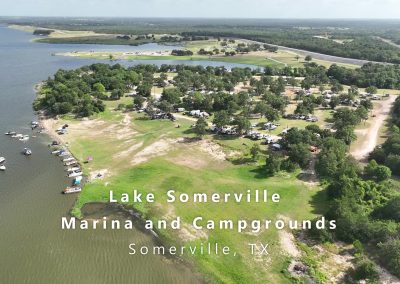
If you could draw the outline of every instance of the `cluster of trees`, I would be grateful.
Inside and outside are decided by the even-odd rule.
[[[279,142],[283,151],[277,152],[270,152],[266,161],[266,171],[268,175],[273,175],[282,170],[291,172],[298,168],[309,169],[312,158],[311,148],[314,147],[316,148],[321,146],[325,139],[332,137],[332,133],[329,130],[323,129],[316,125],[309,125],[304,129],[292,128],[285,134],[283,134],[282,138]]]
[[[399,192],[390,181],[391,171],[388,167],[378,164],[374,159],[362,169],[358,163],[348,153],[347,137],[341,137],[337,135],[339,129],[350,123],[351,125],[357,122],[359,118],[350,116],[350,112],[345,114],[341,112],[335,119],[338,129],[336,133],[322,138],[320,149],[320,153],[318,153],[315,168],[319,177],[327,181],[327,193],[329,205],[329,209],[325,215],[327,219],[335,219],[337,223],[336,231],[324,231],[314,232],[313,236],[322,241],[330,241],[337,239],[348,242],[362,243],[374,248],[377,255],[390,271],[396,275],[400,276],[400,226],[399,221],[400,205],[400,196]],[[357,258],[355,270],[352,275],[353,279],[367,279],[372,280],[377,277],[375,264],[363,256]]]
[[[193,54],[193,52],[189,50],[172,50],[171,53],[171,55],[176,56],[192,56]]]
[[[368,63],[359,68],[351,69],[333,64],[327,69],[323,66],[310,62],[311,63],[306,63],[304,68],[300,67],[296,68],[289,66],[283,68],[270,66],[265,67],[264,71],[265,75],[278,76],[305,77],[304,83],[303,83],[306,88],[314,85],[319,86],[335,79],[339,84],[352,85],[362,88],[373,87],[389,89],[396,89],[400,88],[400,65],[387,65]]]

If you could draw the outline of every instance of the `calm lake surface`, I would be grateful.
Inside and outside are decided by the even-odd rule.
[[[33,43],[30,34],[0,26],[0,155],[7,159],[5,172],[0,172],[0,283],[199,283],[203,280],[186,265],[180,262],[159,256],[128,256],[128,244],[147,245],[156,244],[157,240],[140,230],[126,231],[98,230],[78,231],[63,231],[60,224],[61,216],[67,216],[75,201],[76,195],[61,195],[61,190],[70,184],[59,160],[50,154],[47,145],[51,139],[45,135],[39,135],[24,144],[2,134],[10,129],[25,134],[32,134],[28,124],[36,119],[31,106],[35,96],[34,85],[52,75],[60,68],[69,69],[96,62],[92,60],[55,56],[51,53],[82,50],[127,50],[131,51],[146,50],[168,50],[176,47],[152,44],[138,47],[128,46],[82,45],[57,45]],[[232,67],[247,65],[200,61],[159,61],[125,62],[129,65],[141,63],[167,64],[195,64]],[[34,154],[30,157],[21,156],[21,150],[25,147],[30,147]],[[121,214],[114,210],[102,210],[96,215],[107,215],[112,216]]]

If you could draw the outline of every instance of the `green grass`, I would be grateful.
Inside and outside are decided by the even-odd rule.
[[[110,189],[118,196],[125,192],[130,193],[135,189],[145,192],[155,192],[157,204],[128,204],[142,213],[145,218],[157,220],[166,215],[169,209],[165,200],[165,192],[170,189],[185,193],[198,192],[212,193],[217,192],[244,192],[249,189],[267,189],[271,192],[277,192],[282,196],[279,204],[246,203],[238,204],[231,202],[227,204],[213,204],[173,203],[173,213],[181,217],[184,224],[190,224],[195,216],[202,216],[205,220],[234,219],[232,220],[276,219],[277,215],[283,215],[291,219],[299,220],[314,218],[315,214],[321,213],[320,208],[324,208],[325,199],[319,197],[321,192],[319,188],[306,186],[293,174],[281,173],[275,177],[267,178],[261,169],[264,162],[239,165],[235,165],[227,161],[216,161],[193,146],[174,147],[165,156],[156,156],[136,166],[130,166],[127,159],[116,159],[112,158],[117,152],[142,141],[143,145],[138,151],[161,139],[169,139],[194,136],[188,130],[193,122],[184,118],[174,123],[164,120],[145,120],[143,114],[131,113],[132,119],[131,125],[135,132],[132,136],[123,140],[118,140],[105,133],[100,136],[92,136],[94,131],[102,131],[113,125],[118,125],[124,114],[111,110],[122,101],[107,102],[108,109],[106,113],[97,115],[100,120],[104,120],[107,124],[93,128],[87,135],[73,134],[73,126],[79,122],[71,120],[72,129],[66,138],[70,138],[70,149],[81,161],[90,155],[95,159],[88,164],[83,164],[85,175],[94,170],[108,168],[112,176],[86,184],[77,201],[72,213],[80,217],[80,208],[87,202],[107,202]],[[287,257],[282,253],[276,229],[269,229],[256,234],[240,233],[233,231],[214,230],[206,232],[208,239],[196,239],[183,243],[187,245],[210,241],[230,246],[232,251],[238,252],[236,256],[195,255],[189,258],[196,263],[196,267],[208,277],[219,283],[289,283],[289,279],[279,271],[285,268]],[[250,255],[247,244],[255,242],[270,243],[270,257],[260,262]],[[241,138],[229,140],[214,140],[227,149],[238,149],[245,154],[252,141]],[[196,161],[207,161],[206,165],[195,169],[173,162],[182,157],[190,157]],[[159,232],[167,244],[179,244],[179,233],[168,230]],[[179,128],[174,127],[178,122],[182,126]],[[249,143],[246,147],[242,145],[243,141]],[[204,139],[213,139],[211,134]],[[128,159],[133,158],[133,153]]]
[[[278,213],[297,220],[314,218],[312,200],[319,190],[315,188],[311,189],[306,187],[292,175],[282,175],[272,178],[266,178],[260,174],[257,165],[234,166],[230,165],[218,170],[212,167],[194,170],[168,162],[163,158],[159,157],[120,173],[110,180],[110,184],[106,187],[101,183],[94,183],[86,185],[77,202],[76,208],[80,208],[84,203],[96,201],[107,201],[108,192],[111,188],[117,197],[124,192],[131,192],[133,188],[144,192],[154,192],[162,209],[158,206],[142,204],[130,204],[136,209],[143,213],[145,217],[155,220],[162,217],[165,212],[165,192],[169,189],[187,193],[194,192],[203,192],[207,193],[220,192],[243,192],[248,189],[268,189],[281,195],[281,202],[277,204],[248,204],[244,203],[238,204],[232,202],[227,204],[190,204],[174,203],[175,213],[188,223],[196,216],[202,216],[206,219],[216,220],[223,219],[245,219],[250,220],[268,218],[275,219]],[[203,272],[212,275],[219,283],[243,283],[260,282],[279,283],[286,281],[278,272],[284,264],[285,257],[281,254],[281,250],[277,237],[277,233],[273,228],[256,235],[252,235],[228,231],[208,231],[209,241],[231,246],[238,254],[237,256],[222,257],[198,255],[194,256],[195,261]],[[267,242],[271,245],[271,252],[272,263],[265,267],[260,267],[260,263],[255,262],[249,254],[247,244],[258,241]],[[174,233],[170,231],[160,233],[169,240],[173,240]],[[199,243],[206,240],[196,240],[186,244]],[[90,148],[99,147],[94,145]]]
[[[80,210],[84,204],[91,202],[108,202],[109,190],[113,190],[116,197],[126,192],[130,194],[134,188],[142,192],[153,192],[156,196],[157,204],[127,204],[143,214],[146,219],[157,220],[171,214],[171,204],[173,215],[181,217],[186,227],[194,217],[201,216],[206,220],[230,219],[234,220],[242,219],[251,220],[276,219],[278,214],[294,220],[311,219],[324,211],[326,200],[319,187],[306,185],[296,177],[298,173],[281,173],[273,177],[266,177],[263,171],[264,157],[257,162],[237,165],[228,161],[217,161],[191,144],[174,146],[165,155],[153,157],[135,166],[129,165],[135,154],[161,139],[175,139],[181,137],[194,137],[189,127],[194,121],[183,119],[173,122],[166,120],[148,120],[144,114],[130,112],[131,120],[130,127],[134,132],[124,139],[119,140],[109,133],[123,128],[121,122],[125,114],[114,109],[121,103],[128,104],[133,99],[125,97],[118,101],[106,101],[106,111],[93,117],[104,124],[92,126],[88,131],[77,130],[80,122],[65,116],[59,123],[66,121],[71,125],[70,132],[65,138],[69,139],[70,149],[79,160],[84,161],[88,155],[94,158],[89,164],[83,164],[84,173],[88,174],[93,170],[108,169],[110,173],[102,180],[95,180],[85,185],[72,211],[75,216],[81,216]],[[240,233],[233,231],[216,230],[204,231],[209,239],[196,238],[182,244],[187,245],[208,242],[230,246],[237,256],[196,255],[188,257],[204,275],[217,283],[290,283],[290,279],[282,271],[287,267],[287,256],[282,253],[278,234],[275,229],[263,230],[258,234]],[[216,192],[244,192],[249,189],[268,189],[270,193],[279,193],[281,197],[280,204],[246,203],[238,204],[231,202],[224,204],[204,203],[180,203],[166,204],[164,193],[170,188],[182,193],[202,192],[210,194]],[[222,146],[225,151],[235,150],[246,156],[253,143],[260,143],[243,138],[220,137],[207,134],[204,139],[211,140]],[[270,255],[261,261],[257,260],[249,252],[247,243],[268,243],[270,247]],[[159,232],[163,240],[169,244],[181,244],[179,232],[163,230]],[[287,125],[301,127],[310,124],[304,121],[282,119],[280,129],[275,130],[278,134]],[[139,143],[143,145],[127,157],[115,159],[115,154]],[[195,163],[204,164],[196,169],[177,163],[182,157],[191,158]],[[322,117],[329,117],[329,110],[318,111]],[[264,153],[266,146],[261,146]],[[257,121],[263,122],[265,118]]]

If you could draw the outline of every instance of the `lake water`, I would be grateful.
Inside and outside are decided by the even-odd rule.
[[[59,193],[71,182],[66,178],[60,161],[50,154],[47,145],[51,139],[45,135],[40,135],[24,144],[2,134],[9,130],[15,130],[24,134],[32,134],[28,123],[36,119],[31,106],[35,97],[34,84],[52,75],[60,68],[69,69],[92,63],[97,61],[51,55],[52,53],[82,50],[108,51],[129,50],[127,51],[172,49],[175,47],[152,45],[140,46],[68,45],[39,44],[31,42],[33,35],[0,26],[0,156],[6,157],[7,170],[0,173],[0,283],[199,283],[203,280],[185,264],[172,259],[159,256],[129,256],[128,251],[128,244],[134,242],[139,245],[150,245],[158,242],[153,237],[139,230],[71,231],[63,231],[60,227],[61,216],[67,216],[75,201],[76,195],[63,195]],[[127,65],[142,63],[166,64],[195,64],[232,67],[247,65],[200,61],[158,61],[126,62]],[[30,157],[21,156],[21,150],[25,147],[30,147],[34,154]],[[98,214],[119,214],[111,209]]]

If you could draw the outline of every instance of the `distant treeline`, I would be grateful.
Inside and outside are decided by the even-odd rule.
[[[331,65],[328,69],[315,63],[307,63],[304,68],[300,67],[296,68],[289,66],[282,68],[269,66],[265,67],[264,73],[268,75],[281,76],[285,76],[306,77],[305,81],[310,83],[312,85],[318,85],[327,81],[330,79],[334,79],[345,85],[355,85],[358,87],[365,88],[370,86],[374,86],[378,88],[391,89],[400,89],[400,65],[387,65],[370,63],[364,64],[361,68],[353,69],[339,66],[335,64]]]
[[[350,21],[342,20],[338,21],[332,20],[287,20],[235,19],[146,19],[73,19],[39,18],[37,19],[9,19],[9,23],[44,27],[50,29],[85,30],[90,30],[100,33],[123,34],[160,34],[181,35],[187,40],[202,40],[212,36],[219,37],[241,38],[258,41],[263,43],[280,45],[338,56],[382,62],[400,63],[400,55],[399,48],[385,41],[390,40],[398,44],[400,43],[400,21],[380,21],[364,20]]]

